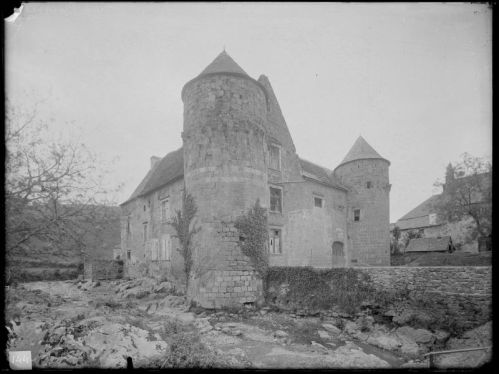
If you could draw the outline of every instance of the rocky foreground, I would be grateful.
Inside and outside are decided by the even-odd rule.
[[[445,331],[431,331],[406,325],[408,311],[386,313],[386,323],[377,323],[367,308],[354,316],[332,311],[313,316],[276,312],[268,308],[257,309],[250,307],[238,310],[211,311],[189,308],[185,298],[171,283],[147,279],[101,282],[79,281],[37,282],[22,284],[7,290],[6,313],[9,337],[8,348],[13,351],[31,350],[34,368],[124,368],[127,364],[127,357],[132,357],[134,367],[160,368],[173,367],[297,368],[359,368],[428,367],[428,359],[422,356],[429,351],[486,346],[492,346],[491,322],[456,337]],[[438,367],[476,367],[490,361],[490,350],[439,356],[436,361]]]

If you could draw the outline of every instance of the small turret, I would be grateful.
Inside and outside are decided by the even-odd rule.
[[[334,171],[335,176],[349,189],[347,222],[351,252],[351,265],[389,265],[390,261],[389,240],[389,193],[391,186],[389,182],[389,161],[379,155],[366,141],[363,137],[360,135],[341,163]]]

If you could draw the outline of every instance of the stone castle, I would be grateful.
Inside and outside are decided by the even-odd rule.
[[[187,292],[190,298],[203,307],[218,307],[256,301],[262,294],[262,282],[239,247],[239,235],[233,224],[236,218],[247,212],[258,200],[268,211],[269,261],[271,266],[309,266],[323,268],[390,264],[389,210],[389,161],[380,156],[361,136],[334,171],[299,158],[269,79],[262,75],[255,81],[224,51],[196,77],[185,84],[181,94],[184,105],[183,147],[162,157],[151,157],[151,169],[127,201],[122,204],[122,256],[125,261],[125,272],[131,277],[147,274],[178,279],[184,278],[183,261],[174,230],[167,222],[182,205],[182,193],[184,189],[192,195],[198,208],[195,224],[200,230],[194,237],[194,262]]]

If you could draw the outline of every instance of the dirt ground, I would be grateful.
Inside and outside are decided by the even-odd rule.
[[[23,283],[7,291],[6,312],[10,351],[28,350],[32,352],[32,362],[34,368],[79,368],[84,367],[119,368],[127,367],[127,357],[131,357],[135,367],[176,366],[168,358],[174,348],[178,351],[179,343],[175,340],[188,334],[195,335],[204,348],[215,358],[224,363],[224,367],[251,368],[367,368],[426,367],[428,362],[420,355],[408,355],[397,351],[382,349],[379,344],[369,344],[353,337],[358,335],[349,333],[348,321],[337,317],[308,317],[274,312],[268,309],[257,310],[249,307],[240,311],[210,311],[200,310],[189,312],[185,297],[175,294],[169,287],[151,283],[131,281],[102,281],[97,283],[69,281]]]

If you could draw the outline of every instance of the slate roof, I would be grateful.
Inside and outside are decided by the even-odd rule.
[[[330,186],[348,191],[346,187],[340,183],[331,170],[313,163],[309,161],[299,158],[300,163],[302,170],[302,174],[306,177],[308,177],[316,180]]]
[[[225,50],[224,50],[200,73],[198,77],[208,74],[215,73],[235,73],[244,75],[248,76],[248,74],[227,54]]]
[[[339,166],[348,162],[361,159],[381,159],[387,161],[388,163],[390,162],[378,154],[367,142],[362,136],[359,136],[350,150],[342,161],[338,166]]]
[[[132,194],[122,205],[136,198],[147,194],[181,177],[184,175],[183,147],[179,149],[169,153],[154,165],[149,171]]]
[[[440,194],[438,195],[434,195],[429,198],[417,206],[402,217],[397,221],[406,220],[427,216],[432,213],[436,213],[435,211],[434,204],[438,203],[438,202],[442,195]]]
[[[445,236],[440,238],[421,238],[411,239],[405,251],[406,252],[443,252],[449,250],[449,245],[451,242],[451,236]]]

